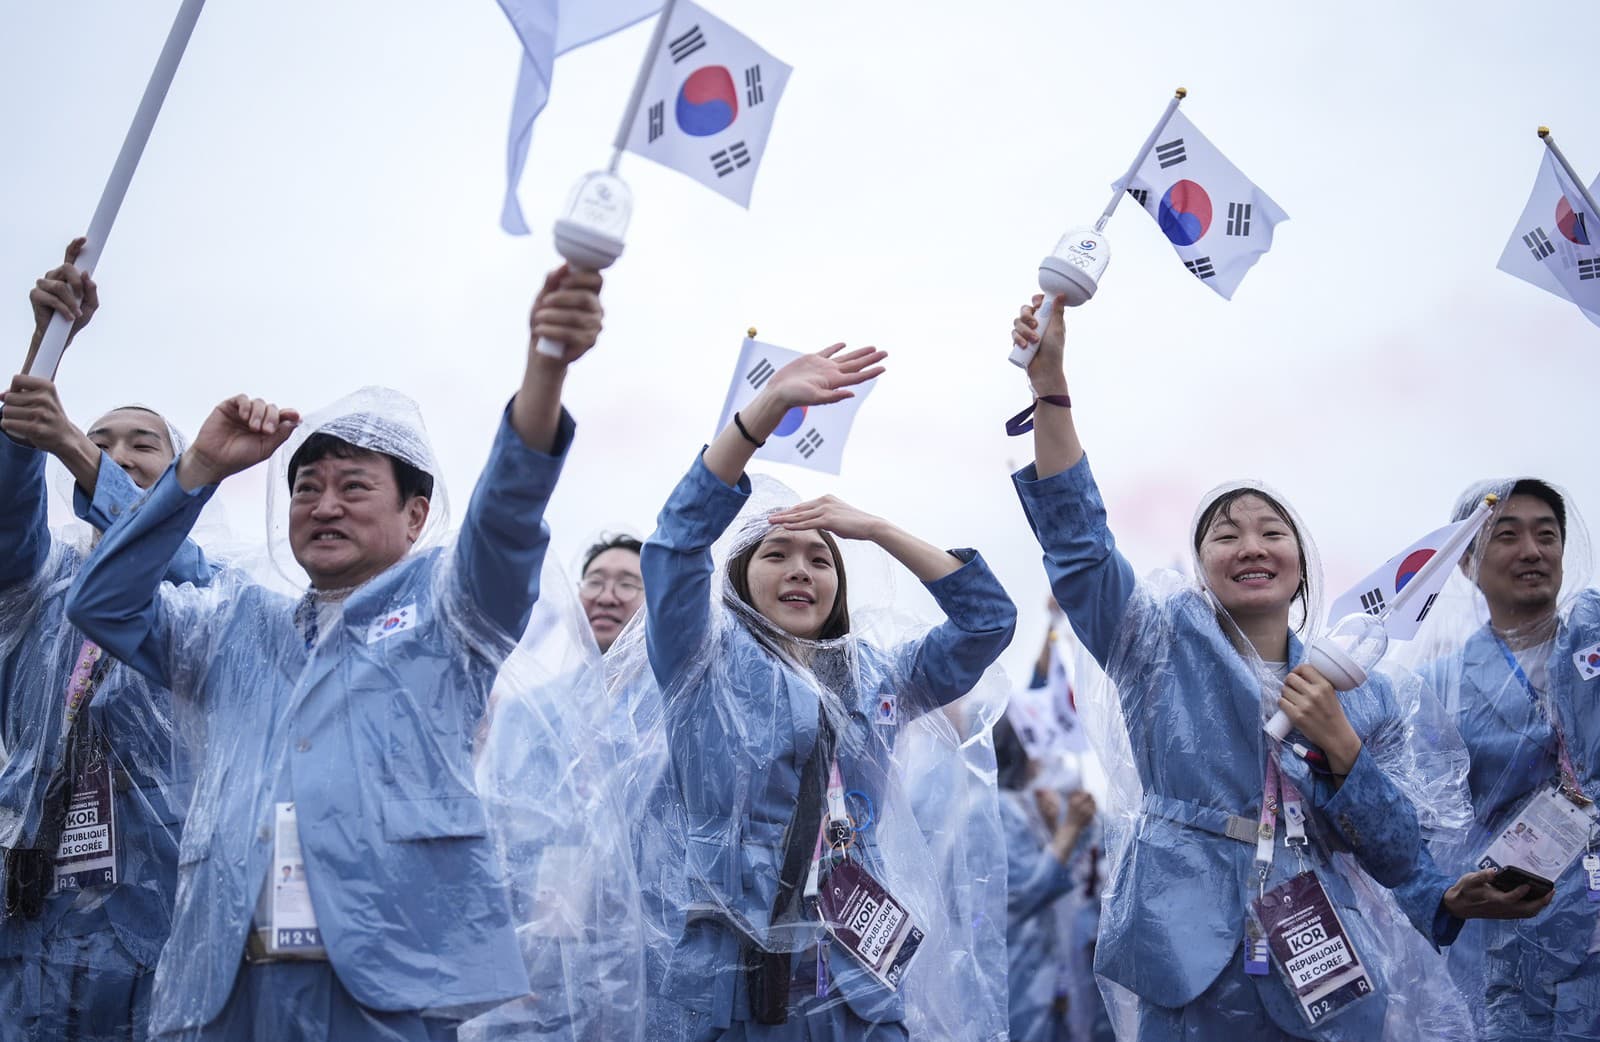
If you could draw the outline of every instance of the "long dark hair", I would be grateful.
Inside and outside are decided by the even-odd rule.
[[[828,547],[833,559],[837,577],[837,586],[833,605],[816,639],[831,640],[846,636],[851,631],[847,603],[847,583],[844,562],[837,542],[829,532],[818,530],[818,534]],[[758,611],[752,599],[748,578],[749,564],[768,536],[763,536],[732,557],[727,565],[731,585],[741,601]]]
[[[1194,551],[1198,559],[1201,555],[1201,548],[1205,534],[1220,516],[1232,519],[1232,508],[1237,501],[1246,496],[1254,496],[1262,500],[1290,530],[1295,539],[1300,573],[1299,583],[1290,603],[1300,601],[1303,617],[1296,631],[1302,631],[1309,622],[1309,588],[1308,565],[1302,535],[1287,509],[1271,495],[1259,489],[1244,487],[1227,492],[1217,497],[1200,515],[1193,536]]]

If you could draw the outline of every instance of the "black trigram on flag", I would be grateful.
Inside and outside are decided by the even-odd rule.
[[[664,134],[664,102],[657,101],[648,108],[648,142],[653,142]]]
[[[1149,195],[1148,189],[1134,189],[1130,188],[1126,190],[1128,195],[1134,199],[1140,207],[1146,207]]]
[[[1437,593],[1429,595],[1422,608],[1416,616],[1416,622],[1420,623],[1424,621],[1438,597]]]
[[[1580,280],[1588,280],[1600,278],[1600,258],[1587,258],[1578,260],[1577,265],[1578,276]]]
[[[751,158],[745,143],[741,141],[732,144],[726,148],[711,155],[710,160],[718,177],[724,177],[732,173],[735,169],[745,167],[750,163]]]
[[[1537,227],[1522,237],[1525,244],[1530,250],[1534,259],[1539,262],[1556,251],[1542,228]]]
[[[808,459],[822,446],[824,440],[820,434],[815,428],[811,428],[798,442],[796,448],[801,455]]]
[[[1226,227],[1226,234],[1230,236],[1249,236],[1250,230],[1252,204],[1231,202],[1228,205],[1228,213]]]
[[[764,92],[762,84],[760,66],[756,65],[746,69],[744,74],[746,87],[747,106],[752,107],[761,103],[764,99]]]
[[[747,380],[754,389],[759,390],[770,378],[776,371],[775,367],[766,359],[762,358],[746,373]]]
[[[1215,276],[1215,270],[1208,256],[1207,256],[1184,261],[1185,266],[1198,278],[1204,280]]]
[[[706,46],[705,38],[699,27],[695,25],[685,33],[669,42],[669,51],[675,64],[683,60]]]
[[[1183,139],[1179,138],[1156,146],[1155,151],[1160,167],[1164,169],[1185,162],[1187,157]]]
[[[1382,590],[1377,587],[1359,596],[1363,612],[1375,616],[1381,613],[1386,605]]]

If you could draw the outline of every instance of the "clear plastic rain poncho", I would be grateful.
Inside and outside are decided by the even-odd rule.
[[[783,1020],[798,1037],[806,1024],[837,1039],[911,1037],[997,1040],[1005,1038],[1004,851],[996,807],[990,727],[1004,705],[1004,678],[990,665],[1009,641],[1015,610],[983,563],[976,561],[928,586],[948,620],[933,628],[869,606],[887,599],[888,556],[867,543],[843,544],[851,630],[835,640],[799,640],[773,624],[737,595],[728,563],[773,532],[767,515],[796,501],[788,489],[760,478],[753,495],[723,485],[698,460],[666,505],[642,556],[647,602],[606,656],[611,691],[628,702],[642,752],[633,788],[647,792],[637,833],[648,922],[651,1040],[706,1039]],[[870,926],[859,957],[825,932],[820,909],[838,901],[856,870],[865,870],[889,896],[851,906]]]
[[[1439,862],[1461,873],[1482,867],[1515,868],[1555,883],[1552,905],[1532,920],[1470,922],[1450,951],[1450,967],[1494,1037],[1600,1038],[1600,905],[1590,893],[1583,857],[1600,849],[1600,827],[1592,800],[1600,796],[1600,609],[1600,593],[1592,585],[1591,539],[1582,518],[1563,488],[1539,481],[1531,494],[1514,492],[1520,478],[1480,482],[1462,493],[1452,517],[1460,521],[1491,492],[1499,502],[1436,601],[1421,632],[1404,653],[1437,690],[1471,754],[1470,786],[1474,817],[1471,830],[1435,843]],[[1510,608],[1491,621],[1485,589]]]
[[[337,1037],[417,1015],[460,1027],[461,1038],[637,1039],[642,967],[632,861],[601,751],[586,723],[602,699],[598,662],[570,583],[548,560],[542,515],[561,461],[527,449],[504,419],[460,531],[447,540],[437,519],[399,562],[354,589],[281,595],[279,577],[227,574],[206,589],[153,587],[148,561],[182,536],[206,495],[186,495],[168,473],[135,519],[105,541],[81,584],[74,616],[120,656],[171,687],[184,733],[197,755],[194,804],[181,840],[173,940],[156,976],[151,1029],[221,1037]],[[437,477],[437,466],[412,402],[395,393],[369,387],[306,421],[271,465],[287,489],[286,462],[312,434],[327,433],[363,450],[388,454]],[[361,522],[400,506],[367,500],[312,519],[338,541],[368,538]],[[563,455],[573,428],[565,419],[557,441]],[[443,484],[436,480],[432,499],[442,516]]]
[[[1290,632],[1288,663],[1263,663],[1203,581],[1164,571],[1140,581],[1116,548],[1087,461],[1044,481],[1019,475],[1018,490],[1042,546],[1053,589],[1086,653],[1077,665],[1077,706],[1108,778],[1105,823],[1108,871],[1095,962],[1120,1038],[1230,1037],[1244,1039],[1295,1037],[1359,1040],[1471,1037],[1463,1005],[1432,947],[1446,880],[1426,859],[1416,811],[1426,807],[1437,820],[1461,822],[1464,761],[1450,734],[1413,726],[1419,714],[1431,718],[1418,683],[1378,675],[1340,699],[1365,749],[1341,788],[1291,749],[1307,741],[1296,731],[1280,746],[1262,731],[1277,704],[1283,677],[1303,656],[1302,637]],[[1245,972],[1253,900],[1307,871],[1315,872],[1373,989],[1319,1024],[1290,993],[1277,955]],[[1285,508],[1299,539],[1305,584],[1289,625],[1301,629],[1321,616],[1321,564],[1306,527],[1284,500],[1257,482],[1221,486],[1203,498],[1190,530],[1217,498],[1239,489],[1263,490]],[[1290,847],[1289,817],[1278,818],[1272,833],[1270,866],[1263,885],[1259,840],[1269,752],[1283,780],[1282,797],[1298,791],[1306,841]]]
[[[96,529],[108,528],[143,495],[127,474],[103,456],[92,496],[78,494],[79,521],[53,534],[47,527],[46,454],[0,436],[0,465],[7,494],[0,516],[0,719],[0,889],[0,1014],[23,1030],[44,1030],[71,1008],[78,1031],[125,1033],[132,1024],[131,982],[153,970],[171,924],[179,831],[190,795],[182,748],[175,741],[171,700],[167,691],[112,659],[66,621],[67,592],[88,554]],[[191,543],[176,548],[156,577],[175,583],[208,583],[214,569]],[[72,500],[71,477],[58,489]]]

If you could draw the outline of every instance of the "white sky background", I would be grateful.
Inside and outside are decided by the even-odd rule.
[[[549,514],[557,557],[569,567],[602,527],[643,533],[715,421],[744,329],[798,350],[842,340],[889,349],[889,369],[858,419],[841,479],[770,465],[804,496],[833,492],[943,545],[978,545],[1019,602],[1023,619],[1006,664],[1020,674],[1043,633],[1044,574],[1007,474],[1032,456],[1030,440],[1005,438],[1001,422],[1028,400],[1022,376],[1006,362],[1010,316],[1033,289],[1035,264],[1069,226],[1092,222],[1176,85],[1189,87],[1188,117],[1292,216],[1230,303],[1189,276],[1149,216],[1126,204],[1108,228],[1115,255],[1097,298],[1070,316],[1069,369],[1078,420],[1124,549],[1141,571],[1179,558],[1199,493],[1228,477],[1261,476],[1284,491],[1309,521],[1336,591],[1442,520],[1459,489],[1476,477],[1529,470],[1569,486],[1581,507],[1597,503],[1590,379],[1600,335],[1573,307],[1494,269],[1543,157],[1534,127],[1547,122],[1586,181],[1600,162],[1592,69],[1561,50],[1594,20],[1589,3],[1341,4],[1337,5],[1024,2],[707,0],[707,6],[794,67],[748,213],[675,173],[628,155],[621,168],[636,197],[626,254],[607,276],[608,327],[599,349],[572,369],[566,398],[580,432]],[[556,257],[548,229],[577,177],[603,164],[651,29],[649,22],[561,59],[521,193],[534,236],[516,240],[498,230],[505,136],[519,49],[493,0],[210,0],[99,268],[104,309],[64,362],[59,384],[80,423],[129,398],[150,402],[192,433],[215,402],[238,390],[313,409],[364,383],[393,385],[422,402],[459,512],[485,456],[498,412],[521,378],[530,298]],[[88,220],[177,3],[4,0],[0,36],[0,316],[21,361],[30,327],[25,291]],[[229,513],[240,534],[260,532],[261,474],[230,482]]]

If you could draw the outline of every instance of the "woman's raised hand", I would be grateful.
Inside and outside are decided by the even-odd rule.
[[[884,525],[883,519],[858,509],[830,495],[798,504],[770,515],[769,520],[772,525],[791,531],[824,530],[842,539],[874,540]]]
[[[855,396],[849,388],[871,380],[885,371],[880,364],[888,353],[869,346],[847,351],[843,343],[836,343],[816,353],[801,356],[777,371],[763,389],[763,393],[771,396],[787,408],[830,404]]]

